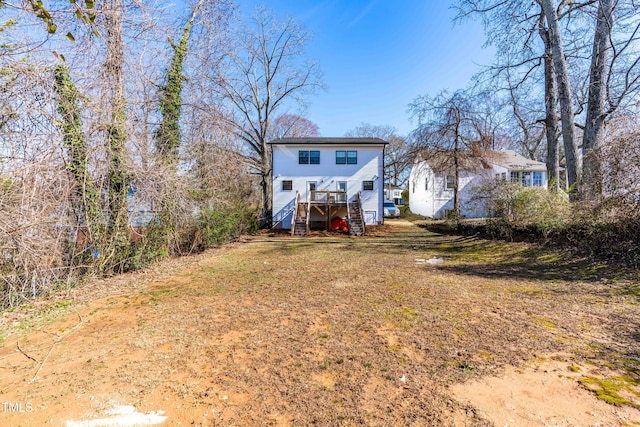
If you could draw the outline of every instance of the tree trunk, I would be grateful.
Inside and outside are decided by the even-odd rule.
[[[89,162],[88,145],[82,129],[81,110],[78,100],[79,94],[69,75],[66,65],[60,64],[54,68],[54,89],[57,97],[58,111],[61,117],[60,126],[63,131],[63,144],[66,150],[66,167],[72,181],[72,187],[69,193],[69,203],[78,234],[89,230],[90,236],[98,236],[101,222],[100,197],[89,172]],[[86,255],[84,248],[75,241],[76,248]],[[74,259],[73,262],[84,262],[79,259]]]
[[[454,139],[455,137],[454,160],[454,187],[453,214],[456,219],[458,219],[460,215],[459,214],[459,168],[460,170],[459,159],[460,152],[459,147],[459,133],[460,121],[458,120],[455,125],[455,132]]]
[[[562,130],[562,134],[565,152],[568,185],[574,198],[577,193],[581,178],[581,173],[579,161],[579,155],[575,135],[574,116],[572,102],[572,94],[566,60],[563,47],[558,18],[555,6],[552,0],[540,0],[545,17],[548,25],[551,44],[551,48],[556,77],[561,114]]]
[[[604,123],[606,115],[605,110],[605,103],[607,91],[608,67],[610,46],[609,37],[613,23],[613,0],[599,0],[596,29],[594,36],[587,105],[587,111],[582,150],[584,165],[584,184],[581,195],[584,198],[598,197],[602,191],[600,165],[597,153],[597,149],[601,144],[603,136]]]
[[[111,87],[110,106],[110,118],[107,128],[108,180],[108,207],[109,213],[107,231],[107,241],[101,255],[103,268],[107,273],[114,269],[117,273],[122,270],[122,260],[126,255],[126,249],[128,245],[128,224],[127,193],[129,185],[129,180],[126,168],[126,117],[125,112],[126,102],[124,94],[124,46],[122,30],[122,0],[112,0],[107,7],[105,18],[107,29],[107,56],[105,66],[105,75],[107,84]]]
[[[557,114],[557,101],[556,92],[555,71],[552,56],[551,42],[549,38],[549,33],[543,22],[541,18],[539,33],[545,45],[544,64],[545,94],[545,127],[547,146],[547,157],[546,162],[548,174],[548,189],[552,191],[559,191],[560,186],[559,165],[558,117]]]
[[[271,220],[272,204],[272,160],[270,147],[265,142],[263,151],[261,155],[261,167],[262,165],[261,178],[262,203],[261,216],[265,222],[265,223]]]

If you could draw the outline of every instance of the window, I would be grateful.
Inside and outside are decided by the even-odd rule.
[[[299,164],[309,164],[309,151],[305,150],[300,150],[299,153]]]
[[[374,181],[370,180],[365,180],[367,181],[363,181],[363,191],[373,191],[374,189]]]
[[[357,151],[353,150],[354,151],[337,150],[336,153],[336,164],[357,164]]]
[[[282,191],[292,191],[292,180],[283,180],[282,183]]]
[[[306,150],[299,150],[299,164],[320,164],[320,152],[316,150],[317,151],[311,150],[312,151]]]
[[[523,172],[522,175],[522,185],[525,186],[530,186],[532,185],[531,176],[532,175],[531,172]]]
[[[347,151],[347,164],[357,164],[357,151]]]
[[[454,189],[455,187],[455,177],[452,175],[447,175],[446,178],[446,189]]]
[[[511,173],[510,171],[510,178],[511,182],[515,183],[519,183],[520,181],[520,173],[516,171],[512,171]]]
[[[429,179],[427,176],[425,179],[425,190],[429,190]]]
[[[315,151],[313,150],[309,152],[310,156],[309,159],[310,159],[309,163],[312,164],[316,165],[320,164],[320,151]]]
[[[542,178],[542,172],[533,172],[533,186],[541,187],[543,183]]]

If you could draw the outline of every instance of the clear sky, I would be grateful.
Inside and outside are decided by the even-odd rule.
[[[390,125],[396,127],[400,134],[407,135],[415,126],[407,112],[408,104],[418,96],[425,94],[434,95],[442,89],[456,90],[467,86],[472,75],[490,63],[494,51],[482,48],[485,38],[480,23],[473,20],[453,25],[454,11],[450,9],[450,0],[270,0],[266,2],[255,0],[237,0],[243,13],[251,13],[256,4],[264,3],[279,15],[296,17],[314,37],[308,46],[308,56],[318,61],[326,88],[310,99],[311,105],[305,116],[318,125],[322,136],[343,136],[345,132],[365,122],[375,125]]]

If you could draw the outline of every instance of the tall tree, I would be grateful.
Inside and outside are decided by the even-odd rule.
[[[180,116],[182,104],[181,94],[182,90],[184,77],[182,72],[184,59],[187,52],[188,43],[192,24],[202,3],[202,0],[194,7],[188,22],[184,28],[179,42],[176,46],[169,40],[174,53],[169,69],[167,71],[165,84],[159,88],[159,96],[160,110],[162,117],[160,125],[156,132],[155,138],[157,155],[159,160],[169,163],[176,163],[178,156],[178,149],[180,145]]]
[[[541,12],[538,25],[538,33],[543,42],[544,48],[543,62],[544,74],[545,119],[544,120],[547,145],[547,150],[546,163],[548,175],[548,188],[553,191],[559,191],[560,187],[560,161],[559,142],[558,138],[559,134],[559,128],[557,112],[557,98],[555,65],[554,64],[549,31],[543,14]]]
[[[79,94],[69,75],[68,68],[65,64],[60,64],[54,68],[54,87],[57,97],[58,111],[61,117],[60,126],[63,132],[63,144],[66,150],[66,168],[71,177],[72,184],[68,197],[76,227],[84,227],[91,230],[91,234],[96,235],[100,233],[99,227],[101,223],[100,212],[100,199],[98,191],[89,172],[89,162],[88,145],[82,128],[81,111],[78,98]]]
[[[572,194],[577,194],[581,179],[581,168],[577,142],[575,135],[575,118],[573,107],[572,91],[559,20],[558,11],[553,0],[539,0],[548,27],[551,54],[555,73],[562,126],[562,133],[567,171],[567,184],[573,190]]]
[[[465,167],[467,160],[473,155],[480,156],[483,150],[491,147],[491,138],[477,133],[478,127],[473,124],[474,117],[469,96],[465,91],[460,90],[450,94],[445,90],[434,97],[420,96],[409,106],[413,116],[418,118],[419,124],[412,137],[417,149],[421,149],[421,153],[424,160],[438,163],[437,168],[451,171],[454,177],[453,190],[453,210],[457,216],[459,212],[459,186],[460,174]]]
[[[126,130],[126,109],[124,67],[124,46],[122,22],[124,13],[122,0],[108,0],[103,11],[107,35],[107,53],[104,69],[105,82],[109,89],[108,98],[110,102],[109,121],[106,126],[106,149],[108,157],[107,190],[107,204],[108,212],[107,231],[106,235],[108,240],[103,243],[101,258],[102,267],[107,272],[112,270],[121,271],[124,267],[119,257],[128,253],[126,249],[129,243],[128,228],[127,194],[130,182],[127,169]]]
[[[521,69],[525,80],[537,75],[533,72],[540,64],[544,65],[544,79],[538,79],[545,82],[546,130],[548,146],[547,160],[550,182],[554,184],[558,161],[553,157],[562,152],[556,146],[556,128],[561,129],[569,185],[582,188],[580,192],[574,191],[573,198],[598,194],[599,177],[597,147],[602,143],[606,122],[618,109],[631,108],[636,102],[635,97],[640,90],[640,59],[638,38],[640,23],[637,18],[637,3],[633,0],[591,0],[575,1],[537,0],[533,2],[507,2],[500,0],[458,0],[459,18],[475,14],[482,17],[489,42],[499,47],[498,62],[493,70]],[[540,53],[532,41],[536,20],[544,51]],[[583,128],[582,139],[582,166],[578,150],[578,139],[575,127]],[[515,47],[521,50],[519,54],[506,56],[501,52],[509,52]],[[558,103],[560,107],[560,121],[557,112]],[[584,120],[584,127],[579,123]]]
[[[640,49],[638,38],[640,31],[640,22],[637,18],[638,14],[637,4],[627,1],[599,0],[595,14],[595,28],[592,45],[585,124],[583,137],[584,185],[583,197],[598,199],[601,195],[603,178],[600,163],[599,149],[604,143],[606,121],[619,110],[637,103],[637,95],[640,90]]]
[[[217,93],[228,109],[228,113],[220,117],[237,137],[245,143],[249,153],[247,159],[251,168],[260,177],[262,218],[268,218],[272,206],[271,195],[272,172],[271,155],[268,143],[269,130],[278,112],[287,107],[304,105],[304,97],[320,85],[320,73],[315,63],[301,60],[309,36],[293,18],[279,19],[270,12],[263,8],[257,10],[249,25],[243,26],[238,36],[237,47],[232,51],[228,52],[212,81]]]

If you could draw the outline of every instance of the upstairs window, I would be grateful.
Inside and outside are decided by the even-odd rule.
[[[283,180],[282,183],[282,191],[292,191],[292,180]]]
[[[363,182],[363,191],[373,191],[374,189],[374,181],[370,180],[366,180],[364,181]]]
[[[357,164],[357,151],[347,151],[347,164]]]
[[[309,164],[309,151],[307,150],[300,150],[299,153],[299,164]]]
[[[320,151],[315,150],[311,150],[310,152],[309,150],[309,164],[316,165],[320,164]]]
[[[353,150],[336,150],[336,164],[357,164],[357,151]]]

